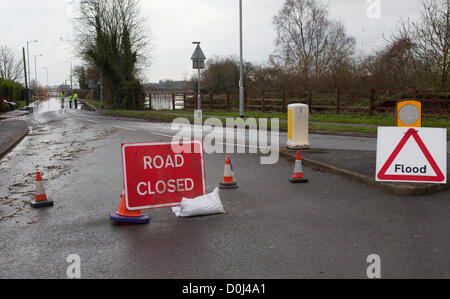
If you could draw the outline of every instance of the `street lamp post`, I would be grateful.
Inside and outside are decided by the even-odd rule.
[[[240,110],[240,117],[244,119],[244,84],[243,79],[244,81],[244,76],[243,71],[244,73],[243,66],[243,32],[242,27],[243,29],[242,20],[242,0],[239,0],[240,16],[240,77],[239,90]]]
[[[65,61],[66,63],[69,62],[70,64],[70,90],[72,94],[73,91],[73,83],[72,79],[73,73],[72,62],[70,59],[69,61]]]
[[[48,67],[44,67],[42,68],[46,70],[47,80],[47,89],[49,87],[48,74]]]
[[[36,58],[44,55],[40,54],[36,55],[38,54],[34,55],[35,69],[35,79],[36,89],[37,89],[39,84],[38,85],[37,69],[37,61],[36,63],[37,59]],[[36,96],[37,94],[37,90],[36,91]]]
[[[69,63],[70,63],[70,92],[73,92],[73,73],[72,62],[71,60],[67,60],[64,62]],[[67,41],[65,38],[61,37],[59,39],[64,42]],[[82,1],[81,4],[84,4],[88,2]]]
[[[200,57],[200,53],[197,53],[197,51],[201,52],[200,47],[200,42],[193,42],[193,44],[196,44],[198,48],[197,48],[195,53],[193,54],[198,56],[194,57],[193,55],[194,60],[196,60],[198,72],[198,98],[197,96],[198,103],[197,108],[200,112],[201,108],[201,91],[200,87],[201,75],[201,64],[200,59],[203,59],[203,57]]]
[[[34,41],[27,41],[27,52],[28,68],[28,78],[30,82],[29,82],[30,84],[28,85],[31,85],[31,75],[30,62],[29,53],[30,55],[29,47],[29,43],[35,43],[39,41],[35,40],[32,40]]]
[[[38,85],[37,69],[37,59],[35,58],[43,56],[42,54],[36,54],[35,56],[34,54],[35,70],[35,77],[36,85]]]
[[[39,42],[36,40],[32,40],[34,41],[27,41],[27,51],[28,69],[28,79],[29,83],[28,85],[31,90],[31,73],[30,62],[30,58],[29,53],[30,55],[29,47],[29,43],[35,43]],[[28,103],[31,102],[32,98],[31,98],[32,96],[27,88],[27,97]]]

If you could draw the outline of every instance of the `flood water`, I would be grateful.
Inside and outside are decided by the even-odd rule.
[[[73,100],[72,104],[72,108],[71,108],[67,99],[65,99],[63,104],[60,98],[55,97],[51,97],[46,99],[36,101],[29,105],[29,106],[33,108],[33,113],[35,114],[39,114],[49,112],[62,110],[67,109],[72,109],[75,110],[75,104]],[[83,105],[79,100],[77,109],[79,110],[83,109]]]
[[[147,109],[158,110],[183,110],[184,108],[184,100],[183,95],[175,95],[175,107],[173,107],[172,96],[171,94],[152,94],[151,106],[150,107],[150,103],[148,95],[145,99],[144,107]]]

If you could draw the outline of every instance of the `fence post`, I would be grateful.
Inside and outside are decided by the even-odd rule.
[[[375,96],[375,90],[372,89],[370,95],[370,99],[369,114],[372,115],[373,115],[374,110],[375,98],[376,94]]]
[[[214,98],[214,94],[212,92],[210,95],[210,101],[209,106],[210,104],[209,108],[210,110],[214,110],[215,107],[213,103]]]
[[[287,102],[286,93],[284,90],[282,93],[282,106],[284,112],[286,110]]]
[[[230,111],[230,91],[227,91],[226,98],[226,111]]]
[[[265,102],[264,95],[264,91],[261,91],[261,107],[263,114],[265,110]]]
[[[198,92],[194,93],[194,103],[193,110],[197,110],[195,100],[198,99]]]
[[[147,109],[152,110],[152,93],[149,93],[149,107],[148,105],[149,108]]]
[[[172,110],[176,110],[175,103],[175,95],[176,94],[172,93]]]
[[[416,86],[413,86],[412,91],[412,97],[413,99],[417,99],[417,91]]]
[[[183,93],[183,110],[186,110],[186,102],[187,98],[186,93]]]
[[[244,108],[247,109],[247,89],[245,89],[244,92]]]
[[[337,114],[340,114],[341,98],[341,92],[339,87],[337,90],[337,99],[336,104]]]
[[[313,110],[312,106],[313,102],[312,104],[312,92],[310,91],[308,91],[308,104],[311,115]]]

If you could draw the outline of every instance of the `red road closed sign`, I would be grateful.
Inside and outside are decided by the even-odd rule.
[[[124,187],[127,209],[132,210],[151,209],[176,206],[180,204],[183,197],[188,198],[192,198],[206,194],[206,187],[204,171],[204,164],[202,143],[199,141],[181,141],[179,142],[162,142],[122,144],[122,155]],[[191,148],[180,153],[173,152],[172,145],[178,145]]]

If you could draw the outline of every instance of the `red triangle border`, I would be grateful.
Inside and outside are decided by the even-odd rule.
[[[409,181],[434,182],[441,182],[445,180],[445,177],[432,156],[425,145],[415,129],[410,128],[402,139],[379,172],[377,176],[379,180]],[[429,163],[436,174],[436,176],[405,175],[387,175],[386,173],[389,168],[392,164],[395,159],[403,148],[407,142],[411,137],[413,137]]]

